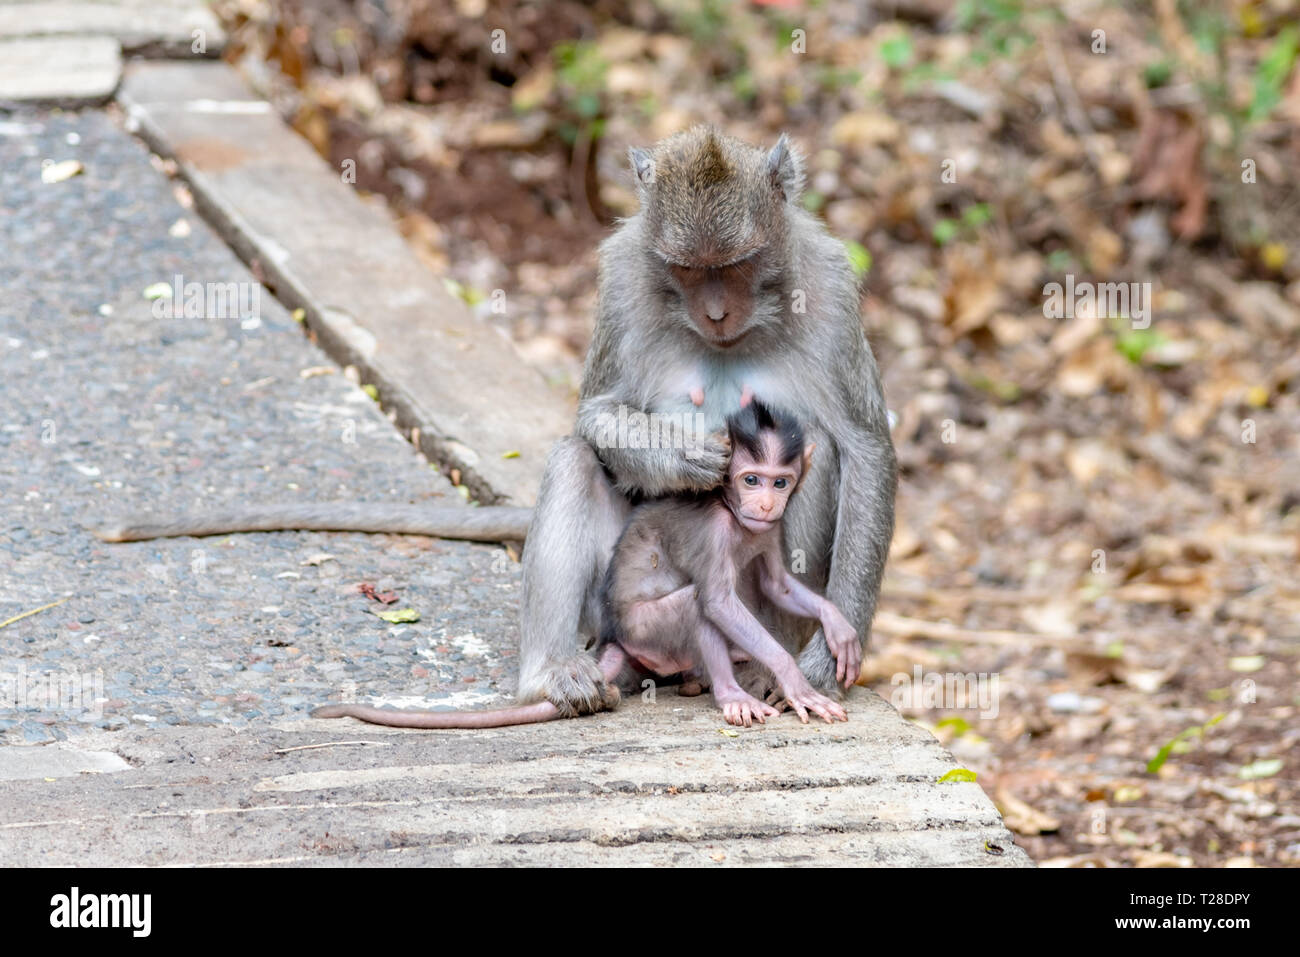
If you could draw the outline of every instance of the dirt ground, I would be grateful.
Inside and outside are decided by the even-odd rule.
[[[481,3],[226,0],[218,5],[235,39],[228,55],[322,153],[388,207],[415,249],[560,388],[576,392],[593,316],[596,244],[635,203],[625,173],[625,151],[698,121],[759,143],[787,131],[808,154],[807,206],[822,215],[864,272],[863,322],[883,370],[901,468],[897,529],[864,680],[939,735],[982,783],[1036,861],[1071,866],[1300,865],[1300,722],[1300,443],[1300,81],[1296,1],[1042,5],[1006,0],[722,4],[718,2]],[[925,674],[985,676],[991,700],[902,698],[917,668]],[[1077,298],[1056,309],[1051,284],[1125,283],[1125,308]]]

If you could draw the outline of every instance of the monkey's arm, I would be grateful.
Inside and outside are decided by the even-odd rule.
[[[841,374],[840,381],[856,385],[847,397],[848,410],[838,412],[838,429],[835,417],[826,422],[836,441],[839,465],[838,496],[832,557],[825,597],[840,610],[857,633],[861,648],[868,638],[894,528],[894,501],[897,478],[895,453],[889,435],[883,398],[873,360],[867,354],[849,371]],[[820,629],[804,648],[799,660],[801,670],[815,686],[829,691],[836,684],[837,663]]]
[[[281,504],[229,507],[171,517],[136,515],[113,521],[94,533],[105,542],[122,542],[181,536],[202,536],[254,531],[305,530],[414,534],[445,538],[491,542],[524,540],[531,517],[532,509],[500,506],[473,508],[438,506],[341,503],[324,504]]]
[[[648,447],[651,430],[643,426],[637,431],[636,421],[649,414],[611,392],[587,396],[579,403],[575,432],[593,447],[602,463],[613,475],[618,488],[625,493],[639,492],[649,497],[658,497],[684,491],[703,491],[716,487],[723,480],[730,454],[730,444],[725,434],[696,435],[686,430],[680,420],[666,417],[657,421],[653,430],[660,448]]]
[[[785,568],[779,553],[774,550],[765,555],[761,565],[760,586],[764,594],[780,609],[794,615],[816,619],[820,622],[825,639],[836,661],[836,680],[850,687],[857,680],[861,664],[861,648],[857,633],[851,624],[835,605],[803,584]]]

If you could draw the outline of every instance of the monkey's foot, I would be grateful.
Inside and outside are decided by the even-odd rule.
[[[769,698],[768,704],[773,703],[770,699],[768,694],[776,692],[777,685],[771,672],[755,660],[748,660],[739,662],[733,662],[736,682],[743,690],[754,697],[762,699]]]
[[[584,653],[555,663],[544,671],[521,692],[529,697],[545,698],[555,705],[564,718],[616,708],[620,700],[618,688],[606,682],[595,660]]]
[[[715,701],[722,708],[725,720],[730,724],[750,727],[754,721],[763,724],[768,716],[775,716],[779,713],[777,709],[751,696],[739,688],[728,691],[720,691],[714,688]]]
[[[689,672],[684,675],[682,683],[678,687],[677,692],[679,696],[686,697],[693,697],[701,695],[708,686],[701,678]]]

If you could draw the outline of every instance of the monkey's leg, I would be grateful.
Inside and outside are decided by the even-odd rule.
[[[785,613],[768,598],[761,588],[758,574],[747,574],[737,580],[737,594],[770,635],[793,656],[797,656],[804,642],[811,636],[814,626],[795,616]],[[746,652],[733,645],[732,661],[738,683],[749,694],[779,706],[784,697],[772,672]]]
[[[695,636],[699,618],[694,585],[686,585],[658,597],[628,602],[620,612],[621,642],[627,653],[635,658],[646,668],[661,676],[672,676],[699,668],[699,651]]]
[[[824,429],[811,432],[809,437],[817,442],[819,456],[825,449],[829,460],[812,469],[787,509],[785,527],[788,560],[801,559],[794,569],[801,581],[835,605],[857,634],[860,658],[867,643],[885,560],[892,535],[895,476],[894,456],[887,434],[878,435],[849,424],[832,439]],[[815,688],[837,699],[844,685],[835,676],[844,669],[826,642],[824,630],[818,626],[797,654],[801,670]],[[801,621],[798,627],[801,632],[807,623]]]
[[[628,500],[611,485],[592,448],[582,439],[568,436],[555,444],[547,460],[523,558],[519,696],[525,700],[549,699],[565,716],[599,710],[607,696],[606,683],[594,660],[579,650],[579,634],[594,635],[599,625],[599,591],[608,560],[629,511]]]

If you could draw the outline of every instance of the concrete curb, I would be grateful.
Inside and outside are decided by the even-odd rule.
[[[212,12],[200,0],[97,0],[93,2],[66,2],[62,0],[8,0],[0,6],[0,40],[15,38],[108,38],[128,54],[170,57],[217,57],[226,44],[226,35]]]
[[[533,504],[549,445],[570,429],[571,403],[551,390],[499,332],[476,319],[413,254],[384,214],[362,200],[223,63],[130,63],[117,96],[140,133],[155,151],[173,158],[214,226],[242,257],[264,275],[285,304],[305,309],[308,326],[337,362],[356,366],[403,430],[411,431],[422,451],[441,466],[458,469],[473,496],[486,503]]]
[[[752,865],[1025,866],[1030,863],[977,783],[935,784],[955,763],[929,733],[899,718],[887,702],[861,688],[848,697],[849,723],[802,725],[789,714],[752,729],[728,729],[708,697],[684,699],[665,688],[651,701],[633,700],[611,714],[484,732],[409,732],[335,721],[293,721],[241,735],[178,727],[86,737],[87,749],[107,743],[135,766],[127,771],[53,780],[0,781],[0,837],[8,864],[128,864],[224,866],[257,864],[666,865],[729,866]]]
[[[6,39],[0,35],[0,103],[19,102],[32,105],[70,107],[100,104],[111,99],[120,79],[122,68],[121,52],[115,40],[105,37],[36,38]]]

